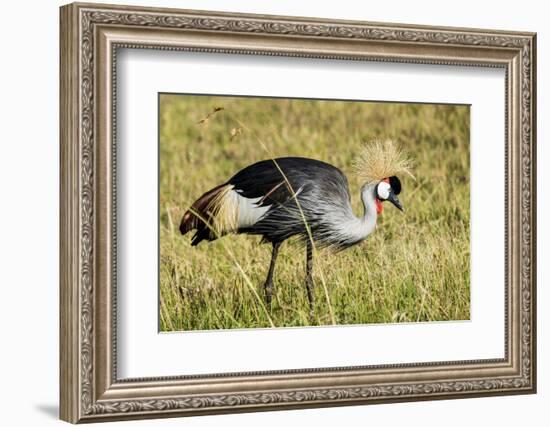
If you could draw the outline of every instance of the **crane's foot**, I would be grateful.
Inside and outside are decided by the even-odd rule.
[[[279,248],[282,242],[274,242],[272,250],[272,256],[266,280],[264,284],[265,294],[265,299],[266,305],[268,310],[271,310],[271,304],[273,289],[273,275],[276,261],[278,254]]]
[[[265,303],[268,310],[271,310],[271,305],[273,289],[273,285],[272,281],[267,281],[264,285],[265,295]]]
[[[312,268],[313,270],[313,243],[311,240],[307,240],[306,263],[306,278],[305,283],[309,305],[310,310],[309,311],[310,323],[314,323],[314,298]]]
[[[314,319],[314,302],[313,281],[311,277],[311,276],[306,277],[306,286],[307,294],[309,305],[309,315],[310,323],[313,323]]]
[[[314,310],[311,308],[310,307],[309,314],[309,321],[311,325],[315,324],[315,319]]]

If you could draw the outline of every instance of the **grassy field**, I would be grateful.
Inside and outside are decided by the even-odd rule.
[[[323,325],[456,320],[470,318],[470,296],[469,107],[461,106],[286,100],[205,96],[161,95],[160,108],[160,328],[164,331]],[[194,247],[189,246],[192,233],[182,237],[177,229],[182,215],[195,199],[214,186],[224,182],[241,168],[262,159],[283,156],[302,156],[316,158],[336,165],[348,176],[354,209],[357,215],[363,214],[358,190],[362,184],[353,172],[353,160],[366,140],[393,138],[414,159],[416,180],[402,176],[403,190],[399,197],[405,208],[405,215],[387,203],[374,233],[361,244],[339,253],[321,251],[315,260],[314,271],[316,303],[314,315],[310,318],[305,286],[305,251],[296,241],[286,241],[282,247],[275,272],[273,305],[269,312],[263,304],[263,284],[269,264],[271,245],[260,244],[257,236],[233,235]]]

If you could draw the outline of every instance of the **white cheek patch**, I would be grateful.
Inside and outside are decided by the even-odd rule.
[[[389,183],[383,181],[378,184],[377,189],[377,194],[378,198],[382,200],[386,200],[389,196],[391,187]]]

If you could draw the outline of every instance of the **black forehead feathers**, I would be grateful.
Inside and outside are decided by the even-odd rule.
[[[401,183],[398,177],[396,176],[393,176],[389,177],[389,183],[395,195],[399,195],[401,191],[402,187]]]

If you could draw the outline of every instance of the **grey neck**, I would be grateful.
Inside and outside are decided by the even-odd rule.
[[[365,184],[361,189],[361,197],[363,204],[364,208],[364,212],[363,216],[361,220],[364,225],[366,231],[368,231],[367,235],[371,233],[374,229],[376,225],[378,215],[377,210],[375,194],[375,189],[376,185],[374,182],[369,184]]]
[[[356,217],[355,215],[351,215],[351,217],[348,221],[341,223],[342,234],[345,235],[345,241],[349,242],[349,244],[356,244],[367,238],[374,230],[376,226],[377,216],[376,201],[374,193],[375,184],[365,184],[361,190],[361,197],[364,207],[364,213],[362,217]]]
[[[339,216],[332,221],[329,235],[325,237],[328,242],[336,241],[338,246],[343,247],[349,247],[362,241],[368,237],[375,229],[377,220],[376,201],[374,193],[375,189],[375,184],[365,184],[361,190],[361,197],[364,207],[364,215],[358,218],[351,210],[351,204],[344,209],[345,213],[343,216]]]

